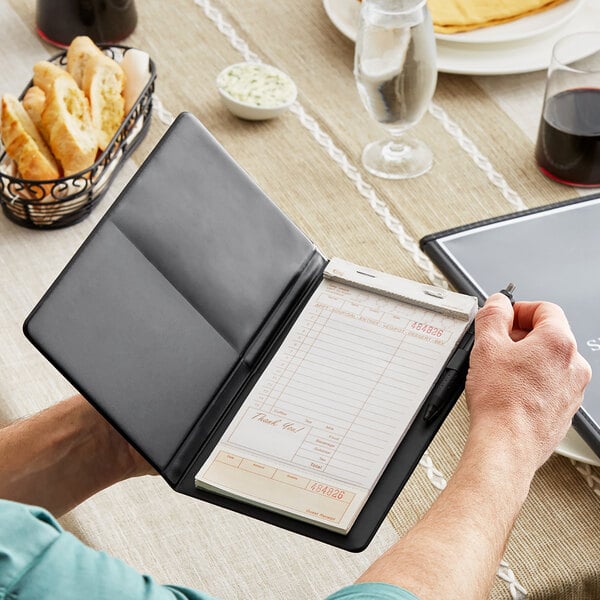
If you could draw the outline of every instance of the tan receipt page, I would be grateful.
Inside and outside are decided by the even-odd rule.
[[[343,277],[327,278],[322,281],[213,451],[196,476],[196,486],[234,497],[338,531],[347,533],[473,316],[476,304],[474,299],[451,292],[443,292],[457,297],[461,308],[456,314],[402,301],[343,281]],[[368,287],[377,288],[376,276],[387,278],[401,297],[430,287],[369,270]],[[327,269],[343,272],[360,268],[335,258]],[[426,302],[436,299],[422,295]]]

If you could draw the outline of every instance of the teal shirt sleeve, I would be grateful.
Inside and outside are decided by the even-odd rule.
[[[328,600],[420,600],[411,593],[399,587],[387,583],[367,582],[352,585],[337,591],[325,599]]]
[[[64,531],[55,519],[43,509],[0,499],[0,600],[112,600],[116,598],[126,598],[130,600],[216,600],[205,594],[185,587],[159,585],[149,576],[140,574],[120,560],[100,551],[89,548],[68,532]],[[418,600],[414,595],[393,585],[381,583],[362,583],[346,587],[329,596],[326,600]]]
[[[150,576],[140,574],[120,560],[86,546],[71,534],[64,531],[53,517],[45,510],[0,499],[0,600],[97,600],[124,598],[135,600],[214,600],[209,596],[184,587],[158,585]]]

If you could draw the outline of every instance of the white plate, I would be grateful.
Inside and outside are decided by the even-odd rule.
[[[572,427],[556,449],[556,453],[578,461],[584,463],[600,467],[600,460]]]
[[[453,34],[435,34],[438,40],[461,43],[498,43],[522,40],[547,33],[570,20],[582,6],[586,0],[567,0],[567,1],[551,9],[520,18],[510,22],[490,27],[481,28],[471,31]]]
[[[501,75],[531,72],[546,69],[550,63],[552,47],[557,40],[570,33],[600,29],[600,2],[596,0],[587,0],[568,22],[550,34],[515,42],[475,44],[461,44],[437,40],[438,57],[438,71],[448,73],[474,75]],[[347,37],[355,41],[360,4],[357,0],[323,0],[325,11],[336,28]]]
[[[360,10],[360,2],[357,0],[323,0],[323,5],[326,13],[336,28],[344,35],[352,41],[356,41],[358,22]]]
[[[572,19],[563,26],[546,35],[520,41],[495,44],[460,44],[438,40],[437,44],[438,56],[438,70],[442,72],[472,75],[500,75],[532,72],[546,69],[551,61],[552,48],[559,39],[568,34],[600,28],[600,3],[596,0],[588,0]],[[583,46],[579,49],[584,56],[586,50]]]

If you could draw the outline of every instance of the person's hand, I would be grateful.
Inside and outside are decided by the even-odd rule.
[[[577,351],[576,342],[562,309],[554,304],[543,302],[517,302],[513,307],[503,294],[493,294],[475,317],[475,341],[466,383],[466,396],[471,418],[471,430],[478,429],[493,438],[499,438],[518,450],[524,461],[529,460],[534,471],[545,462],[567,432],[573,416],[581,404],[584,389],[591,377],[591,367]]]
[[[100,431],[105,439],[106,446],[112,448],[113,454],[112,464],[115,469],[120,469],[122,479],[146,475],[158,475],[155,470],[120,434],[111,424],[107,421],[86,401],[84,397],[79,394],[67,400],[75,403],[81,410],[84,416],[84,420],[88,420],[93,426],[100,438]]]
[[[41,506],[60,516],[102,489],[131,477],[156,473],[153,469],[103,417],[79,394],[55,404],[31,417],[14,422],[0,430],[0,498]]]

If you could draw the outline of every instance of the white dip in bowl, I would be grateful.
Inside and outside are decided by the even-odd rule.
[[[292,79],[282,71],[270,65],[246,62],[230,65],[220,72],[216,81],[218,90],[225,105],[232,113],[241,118],[252,120],[260,120],[273,118],[283,112],[295,101],[297,94],[297,89]]]

